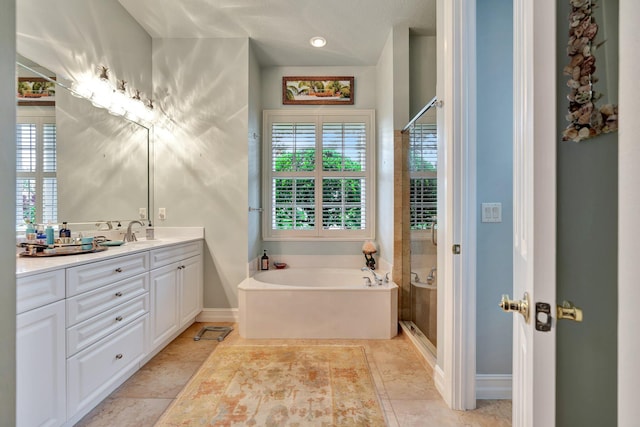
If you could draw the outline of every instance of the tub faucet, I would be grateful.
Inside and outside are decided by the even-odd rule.
[[[129,242],[138,241],[134,232],[132,232],[132,227],[134,224],[138,224],[141,226],[145,226],[140,221],[134,220],[129,223],[127,229],[126,233],[123,240],[126,242]]]
[[[433,284],[434,280],[436,279],[436,275],[437,267],[432,267],[427,277],[427,284]]]
[[[383,283],[383,277],[378,274],[374,271],[368,267],[363,267],[362,266],[361,271],[371,272],[377,285],[382,285]]]

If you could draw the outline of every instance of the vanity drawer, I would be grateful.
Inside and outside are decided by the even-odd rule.
[[[80,352],[67,360],[67,415],[74,414],[93,405],[97,399],[106,394],[118,385],[129,375],[134,372],[145,355],[145,346],[147,331],[148,314],[147,314],[104,339]]]
[[[149,278],[147,272],[112,284],[66,299],[67,313],[67,327],[71,326],[104,312],[121,304],[135,297],[148,292],[149,288]]]
[[[67,269],[67,281],[66,288],[68,297],[92,290],[97,288],[147,271],[149,264],[148,252],[142,252],[126,256],[101,261]]]
[[[151,269],[157,268],[178,261],[201,254],[202,250],[202,241],[198,241],[192,242],[186,244],[153,250],[150,253],[151,259],[150,263],[151,265]]]
[[[66,335],[67,337],[67,358],[132,322],[149,311],[149,294],[145,293],[126,303],[117,306],[101,314],[67,329]]]
[[[16,305],[17,314],[39,307],[46,305],[65,298],[65,271],[62,269],[54,271],[18,278],[16,281],[16,292],[17,296]]]

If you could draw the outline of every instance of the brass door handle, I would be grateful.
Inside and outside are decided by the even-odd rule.
[[[569,301],[563,301],[562,305],[557,305],[557,319],[562,319],[571,320],[577,322],[583,322],[583,314],[581,309],[575,306]]]
[[[517,312],[523,315],[526,323],[530,322],[529,321],[529,297],[527,292],[525,292],[522,300],[510,300],[509,295],[503,295],[501,301],[499,305],[503,311],[508,312]]]

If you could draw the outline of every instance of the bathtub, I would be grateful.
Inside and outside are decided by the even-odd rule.
[[[366,287],[363,277],[371,275],[358,269],[326,268],[288,268],[281,270],[271,270],[257,273],[252,277],[246,279],[238,286],[239,310],[239,334],[245,338],[373,339],[390,339],[397,334],[398,325],[397,312],[398,288],[395,283],[389,283],[378,286]]]

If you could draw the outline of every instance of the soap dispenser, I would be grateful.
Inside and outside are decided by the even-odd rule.
[[[269,268],[269,258],[266,253],[266,251],[265,249],[263,255],[261,258],[261,270],[268,270]]]

